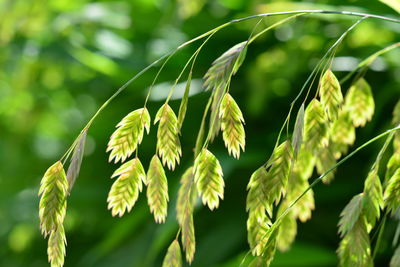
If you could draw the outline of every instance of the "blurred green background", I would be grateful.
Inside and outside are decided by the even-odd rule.
[[[128,1],[48,0],[0,0],[0,266],[47,266],[46,241],[41,237],[38,224],[38,185],[45,170],[61,156],[96,110],[119,86],[158,57],[186,41],[229,20],[258,13],[309,8],[347,10],[396,16],[396,12],[378,1],[353,0],[293,2],[287,1],[237,0],[142,0]],[[247,249],[245,198],[250,174],[268,158],[291,102],[315,65],[329,47],[357,19],[335,15],[319,16],[312,15],[298,19],[266,34],[250,46],[245,62],[233,82],[231,91],[244,113],[246,121],[247,146],[239,161],[229,157],[220,138],[209,147],[219,159],[223,167],[226,181],[225,198],[218,210],[211,212],[199,204],[195,214],[196,254],[192,266],[238,266]],[[176,234],[175,203],[180,176],[193,160],[193,149],[201,115],[209,94],[202,92],[201,79],[213,60],[236,43],[246,40],[257,20],[250,20],[224,29],[213,37],[201,53],[195,67],[193,91],[182,133],[183,160],[175,172],[167,172],[170,191],[169,217],[164,225],[156,225],[150,213],[143,193],[131,213],[121,218],[112,218],[105,201],[113,180],[109,178],[116,166],[107,162],[106,145],[115,125],[129,112],[142,106],[146,92],[158,69],[152,69],[134,83],[108,106],[89,131],[81,173],[69,198],[65,227],[68,241],[66,266],[110,266],[160,266],[168,246]],[[382,143],[377,142],[340,167],[331,185],[318,185],[315,190],[316,208],[311,221],[300,225],[296,243],[289,252],[277,254],[273,266],[335,266],[337,262],[335,252],[339,239],[336,226],[340,212],[353,195],[362,191],[365,176]],[[400,94],[400,48],[376,60],[365,77],[373,88],[376,104],[376,111],[372,121],[365,128],[357,130],[356,147],[390,126],[391,112]],[[345,40],[339,50],[332,69],[342,78],[364,58],[376,51],[399,40],[400,25],[370,19],[361,23]],[[173,58],[160,76],[148,107],[153,118],[180,70],[200,43],[195,43],[182,51]],[[386,266],[393,251],[390,243],[397,223],[392,220],[388,224],[376,266]],[[140,148],[141,161],[146,168],[155,150],[156,128],[152,128]],[[180,100],[174,100],[170,103],[177,113]],[[263,28],[277,19],[265,19]],[[183,90],[177,90],[177,99]]]

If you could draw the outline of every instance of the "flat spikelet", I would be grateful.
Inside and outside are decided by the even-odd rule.
[[[67,176],[66,176],[69,186],[69,192],[71,192],[73,186],[77,177],[78,177],[83,157],[85,145],[87,134],[87,130],[84,130],[84,131],[80,136],[76,146],[75,146],[72,157],[71,156],[71,161],[67,171]]]
[[[294,156],[296,159],[299,152],[303,142],[304,132],[304,117],[305,113],[304,106],[304,102],[297,113],[296,120],[293,132],[292,141],[294,152]]]
[[[392,123],[395,127],[396,126],[400,124],[400,99],[396,104],[392,114]]]
[[[347,112],[341,111],[343,112],[339,112],[339,116],[338,117],[331,126],[330,131],[331,140],[335,143],[348,145],[352,145],[354,142],[356,137],[355,134],[355,129],[353,125],[352,121],[348,112]]]
[[[106,152],[111,151],[109,157],[110,162],[114,160],[114,164],[119,161],[124,162],[136,150],[138,145],[142,142],[144,131],[145,128],[148,134],[149,133],[150,127],[150,116],[148,111],[145,107],[131,112],[120,121],[117,125],[117,130],[111,135],[109,143],[108,143]]]
[[[354,226],[359,219],[362,213],[363,201],[363,195],[362,193],[353,197],[349,203],[346,206],[340,215],[341,216],[338,226],[339,224],[339,232],[341,236],[342,237],[348,234],[354,227]]]
[[[176,240],[174,240],[169,247],[166,255],[163,261],[162,267],[181,267],[182,265],[182,261],[181,250],[179,244],[180,243]]]
[[[187,107],[189,99],[189,94],[192,78],[192,71],[190,71],[187,81],[183,97],[182,98],[178,114],[178,126],[180,130],[181,128],[186,115]]]
[[[272,223],[268,216],[264,213],[260,216],[253,216],[253,212],[250,212],[247,222],[248,242],[254,256],[260,256],[263,252],[267,246],[268,238],[268,232]]]
[[[56,229],[51,232],[48,242],[47,255],[48,253],[48,261],[50,262],[51,266],[52,267],[62,267],[64,264],[64,258],[66,254],[66,240],[65,233],[63,225],[59,225]]]
[[[385,189],[384,196],[385,205],[389,211],[393,214],[394,214],[396,210],[400,207],[400,169],[397,169],[393,175],[388,181],[387,185]]]
[[[188,263],[191,263],[193,259],[195,251],[195,237],[194,232],[193,213],[193,209],[194,203],[196,199],[195,189],[193,181],[194,181],[193,167],[189,167],[185,172],[182,177],[180,181],[181,185],[179,189],[176,207],[177,213],[177,219],[179,224],[181,228],[181,236],[183,248],[185,251],[186,259]]]
[[[333,121],[337,118],[343,101],[343,97],[339,81],[330,69],[328,69],[321,78],[319,85],[319,93],[322,105],[326,111],[329,119]]]
[[[269,179],[267,179],[267,184],[266,182],[265,187],[269,191],[268,196],[268,203],[272,204],[274,202],[277,204],[280,200],[281,196],[285,194],[290,172],[291,168],[291,164],[293,159],[293,149],[289,140],[287,140],[281,144],[275,149],[271,158],[268,163],[270,167],[268,173]]]
[[[289,212],[288,214],[284,216],[280,224],[279,230],[277,238],[277,246],[278,250],[284,252],[289,250],[291,246],[295,239],[297,232],[297,225],[296,218]],[[280,212],[277,214],[281,214],[283,211],[285,206],[280,206]]]
[[[368,229],[370,229],[375,226],[376,222],[380,216],[380,211],[384,205],[383,198],[383,194],[381,182],[376,170],[374,170],[369,173],[365,182],[364,189],[364,195],[363,212],[365,213]]]
[[[242,42],[234,46],[227,51],[214,61],[204,77],[204,85],[206,90],[214,90],[213,94],[213,98],[211,107],[210,124],[210,139],[212,142],[217,135],[220,129],[220,122],[217,117],[219,113],[219,105],[221,100],[224,95],[225,89],[230,76],[235,74],[244,60],[246,53],[247,49],[246,42]],[[214,117],[217,120],[213,121]]]
[[[316,152],[319,148],[327,146],[328,142],[328,135],[327,118],[322,105],[317,99],[313,99],[306,108],[305,113],[305,132],[304,141],[307,148]]]
[[[246,42],[242,42],[237,44],[228,50],[224,53],[212,63],[212,65],[207,72],[204,77],[205,80],[204,85],[207,90],[214,89],[218,87],[227,82],[231,73],[234,75],[244,60],[246,52]]]
[[[328,146],[324,148],[321,148],[317,154],[316,159],[316,165],[317,173],[320,175],[324,174],[330,170],[336,163],[335,150],[334,144],[330,142]],[[322,180],[325,184],[329,184],[334,178],[334,171],[336,170],[332,170],[323,177]]]
[[[162,160],[164,166],[167,165],[169,170],[174,170],[176,164],[179,164],[180,160],[180,156],[182,155],[180,142],[179,137],[180,128],[179,127],[177,118],[174,112],[168,104],[164,104],[159,110],[156,115],[154,123],[159,122],[159,125],[157,135],[157,151],[159,156]]]
[[[49,234],[63,224],[64,219],[66,212],[66,206],[67,204],[66,199],[68,192],[68,184],[62,162],[58,161],[50,167],[49,167],[41,181],[39,192],[39,196],[41,197],[39,205],[39,210],[40,226],[42,234],[46,237]]]
[[[139,159],[135,158],[125,163],[113,173],[112,178],[119,176],[112,186],[107,199],[108,205],[108,209],[110,209],[112,213],[112,217],[118,215],[120,218],[126,211],[129,212],[131,210],[138,198],[139,192],[141,192],[143,187],[142,183],[146,183],[146,177],[144,169]]]
[[[268,179],[270,178],[264,166],[262,166],[253,173],[247,186],[248,192],[246,202],[246,210],[251,213],[252,216],[257,219],[260,219],[264,217],[266,211],[268,214],[272,214],[272,209],[271,205],[268,201],[268,195],[270,189],[266,188]]]
[[[370,241],[367,229],[364,218],[360,217],[355,223],[351,231],[341,240],[340,245],[337,252],[339,257],[339,266],[345,267],[350,266],[358,266],[363,267],[372,266],[371,251],[370,245]]]
[[[167,211],[169,198],[168,193],[168,184],[166,176],[161,162],[155,154],[150,163],[149,169],[147,173],[147,198],[151,213],[153,213],[156,223],[164,223],[167,215]]]
[[[235,101],[229,93],[226,93],[221,102],[220,111],[219,115],[221,120],[221,127],[223,135],[223,139],[226,147],[227,147],[229,154],[238,159],[240,155],[240,150],[244,151],[245,147],[245,131],[243,126],[244,120],[242,113],[239,107]]]
[[[371,89],[368,83],[362,78],[361,78],[351,86],[345,97],[345,108],[348,112],[353,122],[353,125],[356,127],[364,126],[368,120],[370,121],[374,113],[375,105]]]
[[[206,205],[207,204],[211,210],[218,208],[219,204],[219,199],[223,199],[225,182],[224,184],[222,169],[219,162],[215,156],[211,152],[204,148],[197,157],[195,161],[194,168],[194,179],[199,195],[202,199],[203,204]]]

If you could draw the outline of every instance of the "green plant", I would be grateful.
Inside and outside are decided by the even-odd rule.
[[[216,209],[223,198],[225,184],[221,165],[209,147],[220,131],[229,154],[238,160],[245,147],[244,116],[229,90],[233,77],[244,62],[249,45],[264,33],[298,17],[313,14],[335,14],[361,17],[339,37],[316,66],[292,103],[288,114],[283,124],[270,158],[251,175],[246,203],[248,214],[247,227],[250,250],[254,257],[250,264],[254,266],[268,266],[273,259],[276,249],[287,250],[295,239],[297,228],[297,219],[303,222],[310,218],[314,205],[312,188],[321,181],[328,183],[334,178],[333,170],[366,146],[383,137],[387,138],[365,182],[364,192],[354,197],[343,211],[339,225],[339,233],[343,238],[338,251],[341,265],[371,266],[388,213],[398,216],[400,177],[399,142],[400,104],[395,108],[394,117],[395,127],[375,137],[346,155],[350,145],[355,142],[355,128],[363,126],[370,120],[374,112],[374,101],[370,87],[364,78],[365,71],[378,55],[399,47],[400,43],[394,44],[375,53],[359,64],[357,68],[340,82],[330,68],[338,47],[351,30],[366,19],[378,19],[400,24],[400,20],[375,15],[341,11],[303,10],[256,15],[231,21],[185,43],[145,68],[120,88],[98,110],[60,160],[48,169],[43,178],[40,190],[40,217],[42,233],[46,238],[49,234],[48,255],[52,266],[63,266],[66,240],[63,225],[66,209],[67,197],[79,173],[87,132],[100,113],[115,97],[144,72],[164,60],[150,88],[143,107],[131,112],[121,120],[108,142],[109,161],[122,164],[112,176],[117,178],[112,186],[107,200],[113,216],[121,216],[131,211],[145,185],[147,189],[148,204],[157,223],[163,223],[167,215],[168,196],[168,184],[164,167],[174,171],[182,156],[180,136],[186,113],[193,70],[197,57],[209,39],[220,30],[232,24],[260,17],[248,39],[232,47],[215,60],[205,75],[204,87],[211,93],[205,109],[194,149],[193,165],[182,176],[176,208],[179,229],[167,252],[163,266],[178,266],[182,265],[181,250],[178,240],[179,236],[188,263],[194,260],[195,242],[193,207],[198,195],[211,210]],[[200,39],[204,41],[183,67],[165,102],[155,115],[154,124],[158,123],[156,152],[151,161],[147,174],[139,158],[138,148],[144,136],[144,131],[150,132],[151,116],[146,107],[149,96],[159,74],[172,56],[186,46]],[[186,89],[177,115],[168,103],[177,84],[189,67]],[[387,168],[386,182],[382,185],[378,173],[383,155],[392,139],[395,145],[393,154]],[[264,17],[280,15],[289,16],[256,33],[258,27]],[[384,218],[379,226],[375,248],[371,249],[370,234],[383,210]],[[353,77],[350,88],[343,98],[341,84]],[[315,167],[320,176],[310,184],[309,180]],[[291,115],[298,108],[293,130],[291,131]],[[394,267],[398,261],[398,249],[392,260]],[[71,162],[65,175],[64,166],[70,157]],[[320,80],[313,97],[314,80]],[[124,162],[134,154],[134,159]],[[303,98],[299,108],[297,101]]]

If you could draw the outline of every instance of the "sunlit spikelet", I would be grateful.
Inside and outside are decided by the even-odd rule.
[[[331,170],[335,165],[336,163],[335,151],[335,147],[333,143],[329,142],[328,146],[319,150],[316,157],[316,165],[317,173],[320,175],[326,174],[325,175],[322,179],[322,180],[325,184],[329,184],[333,179],[334,177],[335,169]]]
[[[363,207],[366,219],[368,226],[368,230],[375,226],[376,222],[380,217],[380,211],[384,205],[383,198],[383,194],[381,182],[376,170],[374,168],[368,175],[365,181],[364,190],[364,202]]]
[[[267,180],[270,178],[264,166],[262,166],[253,173],[247,186],[248,192],[246,202],[246,209],[252,216],[258,220],[264,217],[266,212],[271,215],[272,213],[272,205],[267,201],[268,197],[269,189],[265,187],[267,184]]]
[[[148,170],[146,179],[147,183],[147,197],[148,203],[150,210],[153,213],[156,223],[164,223],[167,215],[168,202],[169,200],[168,191],[168,184],[166,176],[161,162],[155,154],[150,163],[149,170]]]
[[[205,82],[204,83],[206,90],[213,89],[213,98],[211,107],[210,124],[210,139],[212,142],[217,135],[220,129],[220,122],[218,119],[219,107],[221,100],[225,93],[226,87],[231,75],[235,74],[241,65],[244,60],[246,53],[247,47],[245,41],[234,46],[224,53],[212,63],[212,65],[207,72],[204,77]]]
[[[338,117],[331,126],[330,131],[331,140],[335,143],[348,145],[352,145],[354,142],[356,137],[355,134],[355,129],[349,114],[347,113],[349,112],[341,111],[343,112],[339,112],[339,116]]]
[[[180,181],[181,185],[179,189],[176,207],[177,213],[177,219],[179,224],[181,228],[181,235],[182,245],[185,252],[187,263],[192,263],[195,251],[195,237],[194,233],[193,212],[194,203],[196,199],[196,189],[194,185],[194,180],[193,167],[189,167],[184,173]]]
[[[362,78],[361,78],[351,86],[345,97],[345,108],[348,112],[352,120],[355,127],[359,127],[365,125],[367,121],[370,121],[374,113],[375,105],[371,89],[368,83]]]
[[[341,241],[339,247],[337,251],[339,258],[339,266],[345,267],[350,266],[372,266],[371,252],[370,241],[364,217],[360,217],[354,224],[353,228],[347,233]]]
[[[388,181],[384,193],[384,197],[385,205],[389,211],[393,214],[394,214],[396,210],[400,207],[400,169],[397,169],[393,175]]]
[[[238,159],[240,155],[240,150],[244,151],[245,147],[245,131],[243,126],[244,120],[242,113],[239,107],[235,101],[229,93],[226,93],[222,100],[220,108],[221,130],[222,128],[223,138],[225,145],[228,149],[229,154]]]
[[[293,161],[293,149],[289,140],[287,140],[275,148],[273,154],[271,158],[268,162],[269,171],[268,172],[269,179],[267,179],[264,190],[266,189],[269,191],[268,196],[268,203],[272,204],[274,202],[277,204],[280,200],[281,196],[285,194],[290,172],[291,170],[291,165]]]
[[[267,245],[268,239],[268,232],[272,223],[268,216],[264,213],[260,216],[250,212],[247,222],[248,242],[250,246],[253,255],[258,256],[262,254],[265,249]]]
[[[178,114],[178,126],[179,130],[181,130],[183,122],[185,118],[187,110],[187,107],[189,99],[189,94],[192,78],[192,71],[190,71],[187,81],[183,97],[182,98]]]
[[[395,151],[388,161],[386,168],[385,179],[386,181],[389,180],[400,167],[400,151]]]
[[[181,250],[179,244],[180,243],[176,240],[174,240],[169,247],[167,251],[167,253],[163,261],[162,267],[181,267],[182,265],[182,261]]]
[[[305,132],[304,141],[307,148],[311,150],[316,151],[320,148],[328,145],[328,134],[327,119],[326,114],[323,109],[323,107],[319,101],[315,99],[313,99],[306,108],[305,113]]]
[[[107,199],[108,205],[108,209],[110,209],[113,217],[117,215],[120,217],[127,211],[128,213],[131,210],[138,198],[139,192],[141,192],[143,185],[142,183],[146,183],[146,177],[144,169],[139,159],[135,158],[125,163],[113,173],[112,178],[119,176],[112,186]]]
[[[297,156],[301,148],[303,142],[304,134],[304,116],[305,114],[304,103],[303,103],[300,108],[297,114],[294,129],[293,131],[292,142],[294,153],[294,157],[297,158]]]
[[[84,130],[81,134],[74,149],[73,154],[71,158],[70,164],[68,168],[66,177],[69,185],[69,192],[71,192],[73,186],[77,177],[78,177],[83,157],[85,145],[87,134],[87,130]]]
[[[203,204],[206,205],[207,204],[211,210],[218,208],[219,204],[219,199],[223,199],[225,182],[224,184],[222,169],[219,162],[215,156],[211,152],[204,148],[196,158],[194,168],[195,182],[199,195],[202,199]]]
[[[55,229],[51,232],[48,241],[48,249],[47,247],[48,261],[50,262],[51,266],[52,267],[62,267],[64,264],[64,258],[66,254],[66,240],[64,228],[62,224]]]
[[[180,131],[177,118],[174,112],[168,104],[164,104],[159,110],[156,115],[154,123],[160,122],[159,123],[157,135],[157,150],[158,154],[162,161],[163,165],[168,167],[168,169],[173,170],[175,169],[175,165],[180,163],[180,156],[182,155],[181,146],[179,138],[179,131]]]
[[[39,208],[40,227],[42,233],[45,237],[53,231],[57,229],[63,223],[66,212],[66,207],[67,203],[66,200],[68,192],[68,184],[65,172],[62,163],[58,161],[50,167],[46,171],[41,181],[39,192],[40,199]]]
[[[319,85],[319,93],[322,105],[326,111],[329,119],[333,122],[337,117],[343,101],[343,97],[339,81],[330,69],[328,69],[321,78]]]
[[[114,160],[115,164],[119,161],[124,162],[136,150],[138,145],[142,142],[144,131],[145,128],[148,134],[149,133],[150,127],[150,117],[149,113],[146,108],[142,108],[131,112],[126,116],[117,124],[117,128],[111,136],[109,142],[107,146],[107,152],[111,151],[109,157],[110,162]]]
[[[289,213],[284,216],[280,224],[279,230],[277,238],[277,247],[280,251],[284,252],[289,250],[295,239],[297,232],[297,224],[296,219],[292,214],[290,211]],[[287,208],[286,205],[281,205],[283,206],[280,206],[278,214],[282,214],[284,210],[284,208]]]

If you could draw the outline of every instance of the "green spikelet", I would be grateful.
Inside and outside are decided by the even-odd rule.
[[[196,190],[194,186],[194,179],[193,168],[191,167],[185,171],[180,181],[181,185],[178,192],[178,197],[176,206],[177,214],[177,219],[179,224],[181,228],[181,236],[183,248],[185,252],[187,262],[190,263],[193,261],[195,250],[195,239],[193,217],[193,209],[196,198]]]
[[[120,218],[126,211],[129,212],[131,210],[138,198],[139,192],[141,192],[143,187],[142,182],[146,184],[146,177],[144,169],[139,159],[135,158],[125,163],[113,173],[112,178],[119,176],[112,186],[107,199],[108,205],[108,209],[110,209],[112,213],[112,217],[118,215]]]
[[[227,83],[230,78],[231,74],[234,75],[237,71],[244,60],[246,53],[247,47],[245,41],[234,46],[224,53],[212,63],[212,65],[207,72],[204,77],[205,82],[204,83],[206,90],[214,90],[213,94],[213,98],[211,107],[210,124],[211,125],[210,132],[210,139],[212,142],[217,135],[220,129],[220,121],[216,118],[219,113],[219,105],[221,100],[224,95]],[[214,117],[217,120],[213,121]]]
[[[180,129],[178,123],[177,117],[171,108],[168,104],[164,104],[159,110],[156,115],[154,123],[159,122],[159,125],[157,135],[157,151],[159,156],[162,160],[164,166],[167,165],[170,170],[174,170],[176,164],[179,164],[180,160],[180,156],[182,155],[180,142],[179,137],[179,133]]]
[[[253,217],[258,218],[262,218],[265,216],[265,212],[272,215],[272,205],[268,201],[268,195],[270,189],[266,188],[269,177],[266,169],[262,166],[253,173],[247,186],[248,192],[246,202],[246,210],[251,213]]]
[[[356,127],[364,126],[368,120],[370,121],[374,113],[375,105],[371,89],[368,83],[362,78],[350,87],[350,88],[346,95],[345,100],[345,109],[348,113],[353,122],[353,125]]]
[[[295,239],[297,232],[297,226],[296,219],[292,214],[290,211],[289,213],[284,216],[280,224],[277,237],[277,249],[283,252],[289,250],[291,246]],[[281,214],[286,207],[283,205],[281,205],[278,214]]]
[[[316,157],[316,166],[317,172],[320,176],[329,170],[336,164],[335,151],[334,147],[332,143],[328,143],[330,144],[326,147],[320,149],[319,152]],[[323,177],[322,181],[326,184],[328,184],[333,180],[334,176],[334,169],[327,174],[327,175]]]
[[[304,141],[307,148],[313,151],[317,151],[319,148],[324,147],[328,145],[328,135],[327,118],[325,113],[323,107],[319,101],[314,98],[309,104],[306,109],[305,114],[305,134]]]
[[[351,266],[368,267],[372,267],[371,250],[370,245],[370,241],[365,221],[363,217],[361,217],[355,222],[351,231],[347,234],[345,236],[340,243],[340,245],[337,252],[339,257],[339,265],[343,267]]]
[[[354,227],[354,226],[359,219],[362,213],[363,201],[363,195],[362,193],[353,197],[351,201],[348,203],[344,209],[341,214],[341,218],[339,222],[339,232],[342,237],[348,234]]]
[[[153,213],[156,223],[164,223],[167,215],[168,201],[169,201],[168,192],[168,184],[166,176],[161,162],[155,154],[150,163],[149,169],[147,175],[147,198],[151,213]]]
[[[372,170],[369,174],[365,182],[364,189],[364,194],[363,213],[365,213],[368,229],[369,230],[374,227],[376,222],[380,216],[380,211],[383,207],[384,203],[383,202],[383,195],[381,182],[376,170]]]
[[[50,167],[48,169],[45,173],[41,181],[39,192],[40,199],[39,208],[40,227],[42,233],[45,237],[53,231],[57,229],[63,223],[66,212],[66,207],[67,203],[66,200],[68,192],[68,184],[65,172],[62,163],[58,161]]]
[[[66,254],[66,239],[64,229],[62,224],[50,233],[50,236],[48,242],[47,255],[48,253],[48,260],[51,264],[51,267],[62,267],[64,264],[64,258]]]
[[[333,121],[337,118],[343,101],[343,97],[339,81],[329,68],[321,78],[319,85],[319,92],[321,100],[322,105],[326,111],[329,119]]]
[[[270,191],[268,195],[268,202],[272,204],[274,202],[277,204],[280,200],[281,196],[285,194],[291,168],[291,164],[293,160],[293,149],[289,140],[287,140],[281,144],[275,149],[271,158],[268,163],[268,166],[270,166],[268,173],[269,178],[267,181],[265,188]]]
[[[330,129],[330,133],[331,139],[334,143],[340,144],[351,145],[354,143],[356,137],[355,134],[355,129],[353,125],[352,121],[348,112],[342,111],[343,112],[339,112],[339,116],[338,117],[334,122]]]
[[[307,150],[304,145],[303,145],[300,150],[297,158],[294,165],[294,171],[300,175],[303,180],[308,180],[312,175],[316,160],[311,151]]]
[[[211,210],[218,208],[219,204],[219,199],[223,199],[225,182],[224,184],[222,169],[219,162],[215,156],[211,152],[204,148],[197,157],[195,161],[194,170],[195,177],[194,179],[199,195],[202,199],[203,204],[206,205],[207,204]]]
[[[396,210],[400,207],[400,169],[397,169],[393,175],[388,181],[387,185],[385,189],[384,196],[385,205],[392,214],[394,214]]]
[[[271,221],[265,213],[261,214],[261,216],[258,214],[256,215],[251,212],[250,211],[247,223],[248,241],[251,249],[254,256],[261,256],[267,246],[268,238],[268,232],[271,225]]]
[[[395,152],[390,158],[387,164],[386,172],[385,177],[386,182],[388,180],[393,176],[396,171],[396,170],[400,168],[400,154],[399,152]]]
[[[179,244],[180,243],[176,240],[174,240],[169,247],[166,255],[163,261],[162,267],[181,267],[182,265],[182,261],[181,250]]]
[[[400,123],[400,99],[396,104],[394,109],[393,112],[392,124],[395,126],[399,125]]]
[[[144,131],[145,128],[148,134],[149,133],[150,127],[150,116],[148,111],[145,107],[134,111],[130,113],[121,120],[117,125],[117,130],[111,135],[110,140],[107,146],[107,152],[111,151],[109,157],[110,163],[113,159],[116,164],[119,161],[124,162],[136,150],[138,145],[142,142]]]
[[[230,154],[237,159],[239,158],[240,154],[240,150],[244,151],[245,147],[245,131],[243,126],[244,120],[242,113],[239,107],[235,101],[229,93],[226,93],[221,102],[220,111],[219,115],[221,120],[221,127],[223,134],[223,139],[226,146]]]

